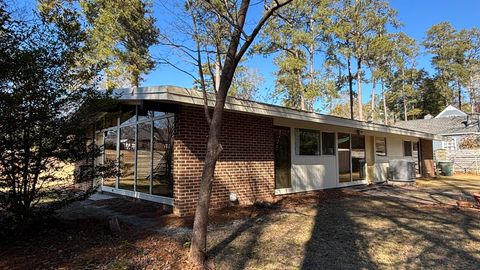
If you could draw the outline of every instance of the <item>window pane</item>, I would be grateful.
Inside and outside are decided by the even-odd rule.
[[[352,181],[361,180],[365,180],[365,166],[366,164],[365,159],[366,155],[365,146],[365,137],[362,135],[351,134],[351,148],[352,170]]]
[[[150,187],[151,165],[151,128],[151,122],[146,122],[138,124],[138,129],[137,160],[137,182],[136,191],[146,193],[150,193]]]
[[[118,119],[116,115],[114,114],[109,114],[99,121],[104,123],[99,123],[100,127],[96,128],[98,129],[103,128],[108,128],[112,127],[117,126],[117,119]]]
[[[385,156],[387,155],[386,142],[386,138],[375,138],[375,141],[376,155],[381,156]]]
[[[116,168],[116,159],[117,137],[117,130],[108,130],[110,131],[105,131],[104,148],[105,171],[105,176],[103,181],[103,185],[106,186],[115,187],[116,173],[117,169]]]
[[[139,108],[138,113],[138,119],[139,121],[147,119],[151,119],[152,118],[166,115],[166,113],[164,112],[159,111],[145,110],[140,110]]]
[[[292,187],[291,178],[291,145],[290,128],[286,127],[274,127],[274,158],[275,180],[275,189],[290,188]]]
[[[416,172],[416,173],[420,173],[420,165],[418,148],[418,142],[413,142],[412,145],[413,150],[412,155],[413,158],[415,162]]]
[[[119,165],[120,169],[120,176],[118,188],[123,189],[129,190],[133,190],[134,184],[134,170],[135,148],[135,126],[128,126],[120,128],[120,161]]]
[[[96,132],[95,135],[95,150],[99,152],[95,152],[100,154],[103,148],[104,142],[104,136],[103,132]],[[103,162],[103,156],[101,155],[99,155],[95,157],[95,165],[101,165],[105,162]]]
[[[349,182],[351,181],[350,168],[351,164],[350,151],[350,134],[338,133],[337,139],[338,149],[338,160],[339,168],[338,166],[339,174],[339,181],[340,183]]]
[[[319,132],[314,130],[301,129],[297,129],[297,145],[297,149],[298,155],[318,155],[320,154],[319,147]]]
[[[173,193],[172,163],[173,123],[173,117],[153,121],[153,165],[152,194],[172,197]]]
[[[322,132],[322,154],[325,155],[335,155],[335,135],[334,133],[330,133]]]
[[[404,156],[412,156],[412,146],[411,141],[404,141]]]
[[[124,113],[120,115],[120,121],[121,125],[123,125],[134,124],[136,121],[135,109],[134,108],[130,110],[129,111]]]

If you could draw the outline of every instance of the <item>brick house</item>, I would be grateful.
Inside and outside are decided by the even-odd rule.
[[[241,204],[250,204],[256,201],[270,200],[279,195],[378,182],[387,180],[388,163],[390,159],[408,159],[418,163],[418,172],[426,176],[433,176],[432,139],[438,139],[436,135],[389,126],[341,118],[228,97],[221,136],[223,150],[217,164],[212,193],[211,208],[219,208],[227,205],[234,198]],[[157,202],[173,206],[174,213],[182,216],[194,213],[208,134],[208,128],[203,109],[203,97],[200,92],[169,86],[117,90],[113,93],[118,98],[119,106],[117,111],[101,114],[96,122],[95,143],[104,150],[102,155],[95,160],[97,166],[110,165],[116,168],[117,172],[114,176],[96,180],[100,190]],[[209,106],[213,105],[213,100],[209,100]]]

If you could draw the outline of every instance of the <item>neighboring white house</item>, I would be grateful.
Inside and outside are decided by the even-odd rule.
[[[423,119],[398,122],[394,126],[424,132],[429,132],[434,134],[443,136],[444,140],[433,140],[433,151],[437,153],[439,149],[444,149],[442,156],[454,162],[456,171],[479,171],[480,167],[480,149],[461,149],[460,144],[465,138],[473,136],[480,136],[480,114],[468,114],[458,109],[450,105],[435,117],[428,115]]]

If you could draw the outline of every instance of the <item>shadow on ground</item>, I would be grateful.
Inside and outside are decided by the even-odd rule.
[[[241,222],[225,228],[212,231],[210,235],[210,251],[219,269],[337,269],[420,268],[453,269],[476,269],[480,263],[480,213],[474,210],[461,210],[444,205],[420,204],[383,196],[359,196],[321,201],[312,205],[299,205],[281,210],[268,216]]]

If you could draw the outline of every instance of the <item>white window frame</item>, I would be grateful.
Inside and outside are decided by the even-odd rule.
[[[387,138],[388,137],[375,137],[375,152],[375,156],[380,157],[387,157],[388,155]],[[379,154],[378,152],[377,143],[377,139],[383,139],[384,145],[385,143],[384,149],[385,149],[384,153]]]
[[[115,187],[104,186],[102,177],[101,182],[100,190],[113,193],[160,203],[173,206],[173,195],[170,197],[152,194],[152,174],[154,165],[153,164],[153,121],[170,118],[175,122],[175,114],[167,112],[163,115],[161,115],[150,118],[139,120],[138,113],[138,106],[135,106],[135,122],[128,122],[120,123],[121,118],[117,116],[117,125],[112,127],[107,128],[100,131],[104,134],[105,131],[116,130],[117,134],[116,157],[115,165],[118,169],[120,158],[120,131],[122,127],[135,126],[135,139],[134,170],[134,191],[128,190],[120,189],[118,185],[120,180],[118,173],[115,177]],[[151,128],[150,137],[150,151],[151,155],[150,162],[150,177],[149,194],[136,191],[137,177],[137,168],[138,154],[137,150],[138,140],[138,123],[149,123]],[[102,145],[104,145],[105,136],[102,136]],[[102,158],[104,164],[105,161],[105,156],[103,153]]]
[[[315,129],[301,128],[296,128],[294,129],[295,133],[295,155],[298,156],[321,156],[322,154],[322,146],[321,133],[320,131]],[[311,131],[317,133],[318,148],[317,149],[316,154],[308,154],[310,155],[302,154],[300,152],[300,131],[302,130]]]

